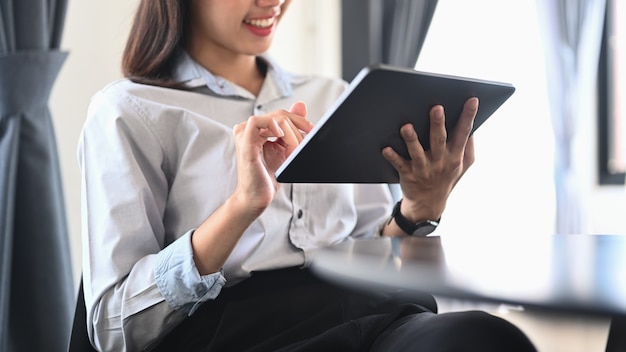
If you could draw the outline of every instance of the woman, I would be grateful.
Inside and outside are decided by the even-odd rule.
[[[388,147],[381,152],[399,170],[404,200],[396,206],[395,217],[389,220],[393,205],[386,185],[278,185],[273,173],[347,86],[342,80],[293,75],[284,71],[266,55],[275,31],[291,0],[141,0],[122,60],[126,79],[112,83],[93,97],[79,144],[79,160],[83,176],[84,262],[83,270],[90,340],[98,349],[109,351],[161,350],[166,351],[244,351],[393,350],[422,347],[426,349],[464,347],[489,350],[533,350],[529,340],[511,324],[483,313],[473,312],[436,315],[432,298],[405,304],[386,294],[356,292],[328,284],[312,276],[305,267],[316,249],[359,237],[408,235],[397,224],[400,218],[412,224],[440,218],[451,190],[473,161],[473,141],[468,135],[479,103],[475,98],[467,101],[457,129],[446,144],[443,106],[431,110],[431,151],[423,151],[411,124],[400,129],[413,160],[405,160]]]

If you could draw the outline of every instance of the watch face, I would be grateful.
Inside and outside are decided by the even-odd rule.
[[[424,221],[424,222],[417,224],[417,229],[411,234],[414,236],[426,236],[430,234],[435,231],[437,225],[435,222],[431,221]]]

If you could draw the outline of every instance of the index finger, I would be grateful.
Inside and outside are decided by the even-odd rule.
[[[306,133],[310,132],[314,126],[315,125],[306,118],[306,117],[290,112],[286,112],[287,115],[289,119],[293,124],[296,128]]]
[[[479,101],[477,97],[472,97],[465,102],[463,110],[455,128],[454,132],[450,141],[449,142],[453,151],[460,151],[464,150],[472,131],[476,114],[478,110]]]

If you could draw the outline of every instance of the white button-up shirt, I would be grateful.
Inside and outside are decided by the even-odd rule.
[[[82,173],[83,273],[90,339],[103,350],[128,351],[141,349],[155,341],[205,301],[216,297],[223,286],[235,284],[256,271],[306,265],[317,248],[329,246],[353,237],[374,236],[391,209],[391,197],[387,185],[345,184],[283,184],[270,207],[248,228],[220,272],[201,277],[194,264],[190,238],[193,231],[231,195],[237,183],[236,162],[232,127],[251,116],[288,108],[297,100],[307,102],[308,118],[315,123],[346,88],[346,82],[338,79],[292,75],[282,70],[267,57],[261,59],[268,63],[267,75],[258,97],[224,79],[213,75],[183,53],[177,68],[175,79],[186,83],[188,91],[137,84],[125,79],[114,82],[93,96],[78,147],[78,158]]]

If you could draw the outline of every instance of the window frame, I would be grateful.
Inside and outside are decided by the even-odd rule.
[[[611,132],[614,127],[617,116],[614,116],[612,107],[613,99],[611,99],[613,82],[611,73],[613,69],[611,57],[612,49],[609,43],[613,34],[612,32],[613,0],[607,0],[606,6],[604,26],[602,38],[598,69],[597,105],[598,119],[598,183],[601,185],[624,185],[626,173],[612,170],[610,166],[612,136]]]

